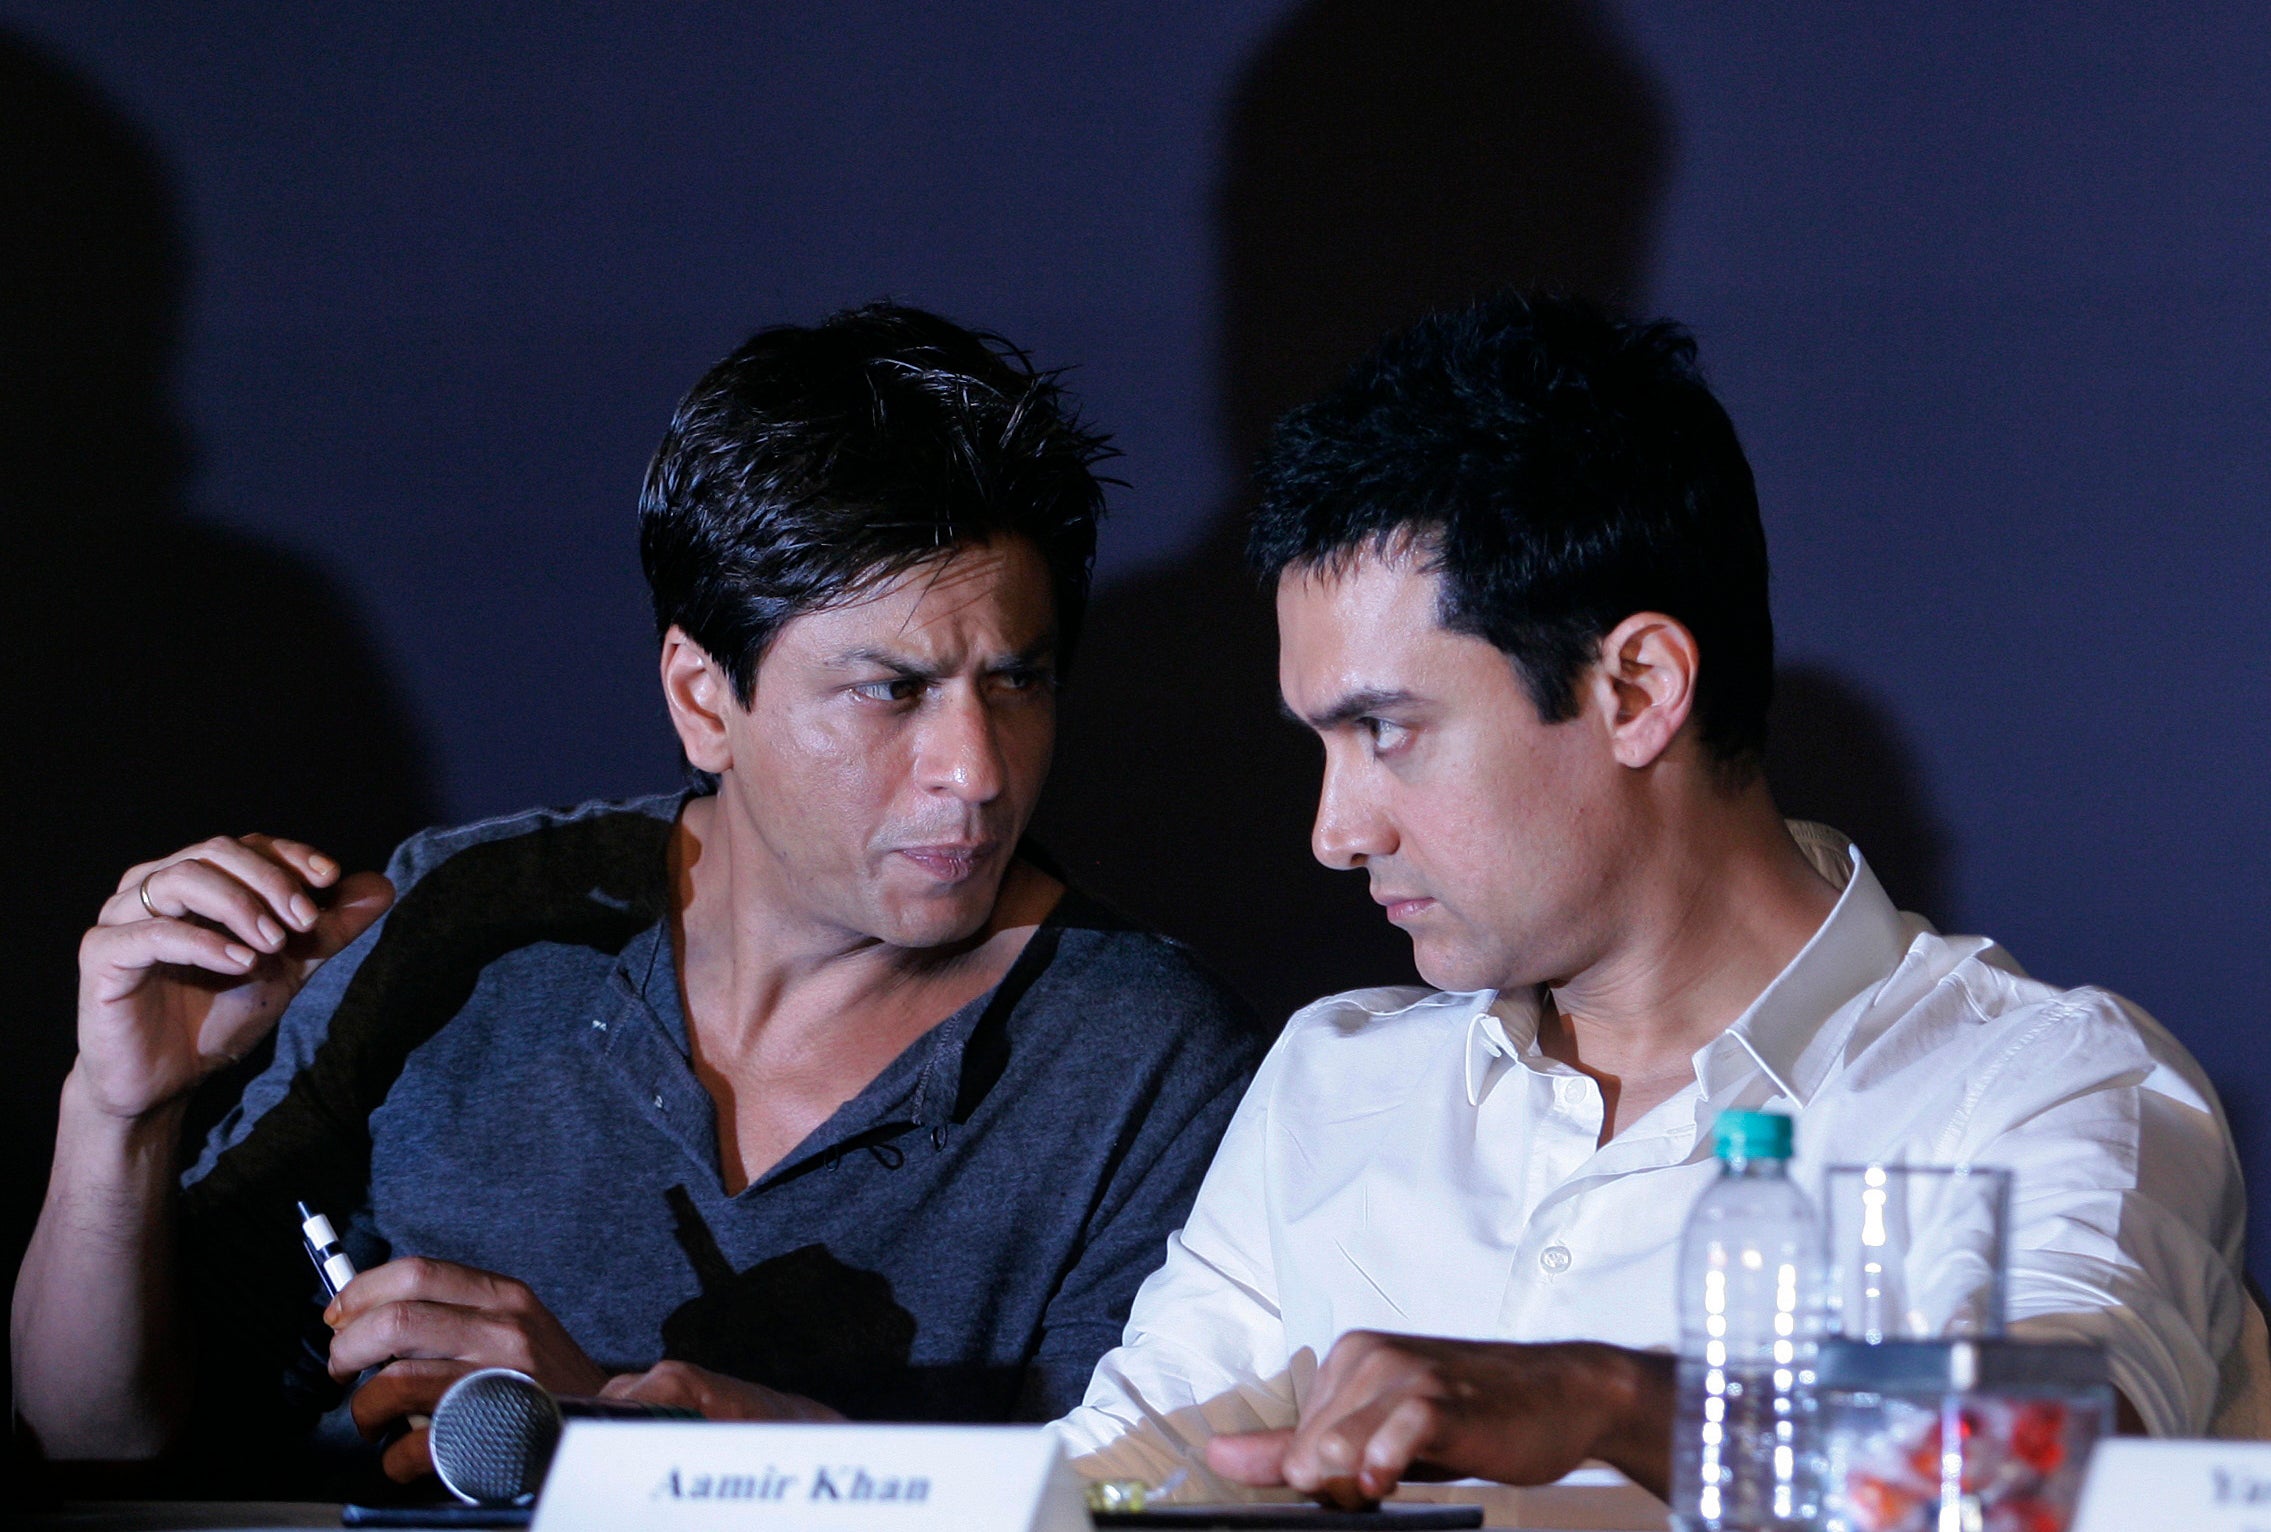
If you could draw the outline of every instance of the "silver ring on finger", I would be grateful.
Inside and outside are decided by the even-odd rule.
[[[164,918],[156,908],[151,898],[149,890],[150,879],[154,875],[154,871],[145,875],[138,885],[138,895],[141,905],[154,920]]]

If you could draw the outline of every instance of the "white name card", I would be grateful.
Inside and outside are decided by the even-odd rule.
[[[2271,1532],[2271,1443],[2155,1440],[2126,1438],[2101,1441],[2094,1449],[2073,1532],[2134,1532],[2138,1529],[2182,1528],[2189,1532]]]
[[[1064,1463],[1055,1437],[1041,1427],[821,1425],[684,1421],[570,1420],[548,1474],[534,1515],[533,1532],[615,1532],[632,1527],[678,1532],[729,1528],[784,1532],[1089,1532],[1080,1482]]]

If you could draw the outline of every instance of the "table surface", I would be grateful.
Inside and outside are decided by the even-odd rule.
[[[1478,1484],[1410,1485],[1392,1498],[1406,1502],[1482,1503],[1489,1528],[1580,1529],[1584,1532],[1664,1532],[1667,1512],[1661,1503],[1627,1482],[1581,1482],[1527,1489]],[[276,1532],[280,1529],[339,1528],[340,1507],[335,1504],[280,1502],[122,1502],[81,1503],[19,1519],[13,1524],[30,1532]]]

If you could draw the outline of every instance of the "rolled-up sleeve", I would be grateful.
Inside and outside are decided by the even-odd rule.
[[[2103,991],[2078,990],[2046,1010],[1995,1070],[1975,1080],[1963,1157],[2015,1172],[2006,1315],[2021,1338],[2082,1340],[2104,1348],[2113,1381],[2155,1436],[2197,1436],[2209,1431],[2231,1388],[2247,1300],[2237,1280],[2245,1232],[2241,1176],[2214,1093],[2191,1060],[2152,1021]]]

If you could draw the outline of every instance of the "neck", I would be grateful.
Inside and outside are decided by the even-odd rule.
[[[1632,1081],[1688,1077],[1693,1054],[1731,1026],[1808,942],[1836,904],[1836,890],[1815,871],[1792,840],[1761,779],[1735,791],[1699,783],[1716,801],[1659,821],[1627,884],[1615,890],[1617,940],[1581,971],[1554,985],[1539,1039],[1546,1052],[1593,1072]]]
[[[690,1027],[710,1053],[742,1052],[762,1034],[911,1009],[928,1012],[949,992],[982,992],[1000,977],[1002,948],[1011,956],[1054,904],[1062,886],[1022,861],[1011,865],[986,926],[962,940],[929,949],[900,946],[806,913],[756,829],[721,795],[689,799],[673,834],[670,870],[681,976]]]

